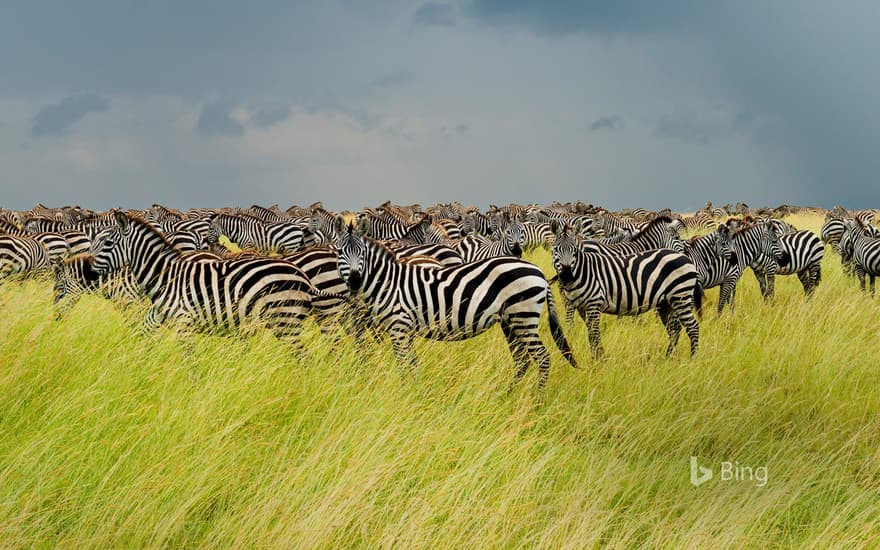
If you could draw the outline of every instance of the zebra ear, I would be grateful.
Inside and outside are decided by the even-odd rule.
[[[573,223],[572,226],[573,233],[580,235],[582,232],[582,223],[581,219],[577,218]]]
[[[344,230],[346,225],[344,217],[341,215],[336,215],[334,222],[334,229],[336,232],[341,234]]]
[[[556,219],[551,219],[549,226],[551,231],[554,235],[558,233],[559,224]]]
[[[130,220],[126,213],[121,210],[114,210],[113,216],[116,222],[120,227],[120,228],[124,230],[128,229],[129,224]]]

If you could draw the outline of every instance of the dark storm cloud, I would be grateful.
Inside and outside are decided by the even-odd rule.
[[[550,0],[539,2],[527,0],[474,0],[464,4],[463,13],[478,21],[489,24],[522,26],[541,34],[564,34],[576,32],[623,33],[653,32],[681,28],[702,12],[704,3],[697,0],[672,0],[661,2],[650,0]]]
[[[414,14],[413,21],[418,24],[429,26],[455,26],[455,20],[454,7],[450,4],[432,2],[428,2],[421,5]]]
[[[616,114],[598,118],[591,123],[589,127],[589,131],[608,130],[619,130],[623,128],[623,118]]]
[[[503,29],[519,28],[547,38],[578,33],[605,37],[634,36],[656,41],[654,48],[662,62],[697,86],[710,79],[744,111],[769,123],[757,140],[772,144],[791,161],[803,200],[827,206],[841,201],[851,205],[880,204],[880,188],[876,185],[880,156],[873,153],[876,129],[880,124],[880,112],[875,99],[880,93],[880,79],[875,54],[880,44],[872,24],[880,19],[880,3],[859,0],[831,3],[810,0],[794,3],[772,3],[749,0],[741,2],[699,2],[694,0],[566,1],[531,2],[527,0],[474,0],[465,3],[461,14],[483,25]],[[656,126],[654,135],[701,143],[711,142],[721,130],[690,118],[665,115]],[[702,65],[679,59],[673,43],[700,57]]]
[[[244,126],[239,122],[232,118],[231,113],[234,106],[230,104],[221,102],[211,102],[203,105],[202,109],[196,124],[195,129],[198,134],[203,137],[208,137],[219,135],[236,137],[244,135]]]
[[[67,97],[55,104],[47,105],[34,117],[31,132],[32,137],[39,137],[62,134],[66,130],[79,121],[89,113],[100,113],[108,110],[110,103],[108,99],[95,94],[82,94]]]

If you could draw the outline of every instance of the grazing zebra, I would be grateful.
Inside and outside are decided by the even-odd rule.
[[[296,343],[303,321],[311,311],[313,294],[317,292],[303,272],[290,262],[272,258],[256,258],[229,260],[190,261],[168,242],[164,236],[143,220],[119,211],[115,215],[117,225],[105,232],[95,244],[94,270],[101,276],[129,266],[140,287],[153,303],[144,323],[145,330],[154,330],[170,317],[185,325],[201,328],[239,328],[245,330],[255,326],[266,326],[279,338]]]
[[[552,252],[552,258],[562,293],[577,310],[587,324],[590,344],[594,357],[602,355],[599,328],[600,313],[623,315],[637,315],[656,308],[669,335],[668,356],[673,352],[683,324],[687,332],[692,355],[697,351],[699,336],[699,325],[692,310],[700,307],[702,294],[695,265],[685,255],[668,249],[662,249],[623,256],[614,256],[586,251],[576,230],[567,224],[558,225],[554,222],[555,240]]]
[[[726,227],[721,226],[715,231],[707,235],[695,237],[684,243],[684,253],[694,264],[696,268],[700,285],[703,291],[720,285],[717,313],[720,317],[725,305],[730,301],[732,310],[733,306],[731,301],[740,275],[736,268],[737,258],[730,241],[729,233]],[[697,308],[697,314],[701,315],[701,308]]]
[[[0,235],[0,281],[12,274],[25,274],[36,273],[48,270],[50,266],[50,259],[48,251],[42,243],[32,236]]]
[[[483,237],[474,235],[466,237],[460,240],[456,247],[464,262],[470,262],[495,257],[508,256],[520,258],[522,256],[523,224],[517,220],[513,220],[502,232],[499,240],[495,241],[489,240]]]
[[[112,274],[102,275],[97,272],[94,267],[94,257],[90,254],[80,254],[54,262],[53,270],[55,282],[53,287],[54,301],[56,308],[56,319],[61,319],[79,300],[86,293],[100,292],[104,297],[112,300],[131,303],[140,300],[144,295],[130,271],[124,268]]]
[[[825,248],[820,238],[814,232],[804,230],[778,236],[780,255],[777,259],[765,256],[765,263],[752,267],[765,298],[772,297],[774,285],[771,279],[776,275],[797,274],[807,298],[811,297],[821,279],[821,261],[824,255]],[[770,263],[775,264],[774,268],[767,269]]]
[[[416,336],[439,340],[460,340],[476,336],[499,322],[517,367],[516,380],[524,375],[531,361],[536,362],[539,370],[539,386],[543,388],[549,373],[550,357],[538,333],[539,317],[547,304],[551,333],[557,346],[572,366],[577,366],[556,314],[551,290],[540,269],[530,263],[514,258],[493,258],[452,267],[430,267],[398,261],[390,249],[371,238],[358,235],[350,223],[337,248],[339,270],[351,290],[360,293],[372,309],[372,318],[390,334],[397,359],[414,367],[417,361],[412,340]]]
[[[851,263],[859,281],[861,290],[866,290],[866,276],[870,278],[870,289],[872,298],[875,292],[875,279],[880,273],[880,239],[873,235],[872,227],[856,219],[846,221],[847,229],[841,239],[840,244],[841,254],[846,256]]]

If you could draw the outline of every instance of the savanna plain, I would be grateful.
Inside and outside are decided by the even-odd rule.
[[[346,335],[334,343],[310,320],[304,337],[307,353],[297,354],[266,332],[250,337],[178,334],[168,325],[149,337],[139,331],[147,306],[121,309],[98,297],[85,296],[62,321],[55,320],[50,280],[7,281],[0,289],[0,547],[513,547],[836,547],[880,546],[880,301],[860,291],[856,280],[843,275],[838,257],[827,248],[820,287],[808,302],[796,277],[778,276],[775,300],[765,304],[750,272],[739,283],[734,310],[716,318],[717,289],[706,291],[699,353],[691,359],[685,341],[666,359],[667,334],[654,312],[633,318],[603,317],[601,327],[606,356],[593,361],[582,321],[565,330],[582,368],[573,370],[557,352],[544,319],[541,333],[553,357],[549,383],[541,393],[534,370],[510,392],[514,364],[499,328],[461,343],[418,341],[419,368],[407,374],[396,365],[387,338],[362,343]],[[717,467],[722,461],[766,468],[767,480],[722,479]],[[689,460],[715,468],[715,478],[699,486],[691,485]],[[818,233],[822,216],[793,216],[785,220]],[[525,256],[553,276],[549,252],[540,249]]]

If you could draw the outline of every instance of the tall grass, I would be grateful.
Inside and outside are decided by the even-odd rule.
[[[499,330],[462,343],[417,343],[420,367],[414,376],[403,375],[394,362],[388,340],[363,345],[346,338],[335,347],[311,323],[305,336],[309,353],[297,357],[267,333],[248,338],[178,335],[169,327],[148,338],[138,333],[142,310],[122,312],[98,298],[84,298],[62,322],[54,321],[49,284],[40,280],[0,287],[0,542],[3,546],[130,547],[178,546],[265,547],[627,547],[788,546],[810,542],[818,546],[873,547],[880,541],[880,393],[878,387],[880,307],[842,275],[837,258],[829,252],[816,296],[807,304],[796,277],[780,277],[774,304],[764,304],[750,272],[739,285],[735,314],[714,318],[717,290],[709,291],[698,357],[690,359],[684,341],[671,359],[664,358],[666,335],[656,315],[601,319],[606,358],[592,362],[582,322],[566,331],[584,368],[572,370],[555,350],[548,388],[539,394],[534,372],[510,394],[513,364]],[[718,479],[721,460],[768,469],[768,483]],[[715,479],[695,488],[689,481],[689,457],[715,469]],[[540,250],[529,257],[551,275],[549,255]],[[793,222],[816,230],[821,220],[810,218]]]

